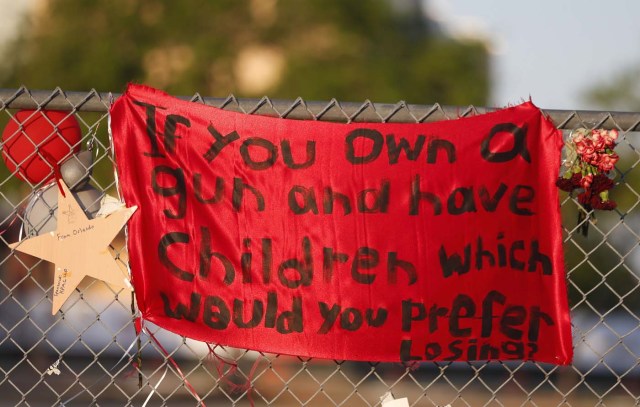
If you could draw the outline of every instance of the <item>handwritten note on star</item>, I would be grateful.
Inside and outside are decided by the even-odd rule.
[[[58,194],[58,212],[57,227],[54,231],[9,245],[11,248],[30,255],[41,258],[55,264],[52,305],[52,314],[56,313],[86,275],[104,281],[113,286],[129,289],[127,270],[117,262],[109,250],[109,245],[136,210],[138,207],[121,208],[113,212],[109,216],[89,219],[65,184],[61,181],[63,193]]]

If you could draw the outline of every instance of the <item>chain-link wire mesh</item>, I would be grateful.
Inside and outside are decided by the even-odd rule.
[[[57,405],[200,405],[190,386],[207,405],[348,406],[380,406],[380,397],[390,390],[396,397],[407,397],[411,405],[461,406],[510,405],[640,405],[640,209],[639,133],[640,113],[545,111],[559,128],[569,131],[578,127],[620,129],[616,185],[612,195],[619,207],[612,212],[587,213],[572,196],[561,195],[563,230],[573,325],[574,365],[564,367],[528,362],[425,363],[412,365],[316,360],[263,353],[204,344],[176,336],[153,326],[150,330],[159,343],[145,333],[137,339],[132,322],[132,296],[126,291],[117,291],[100,281],[84,281],[56,315],[51,316],[52,274],[49,263],[9,250],[7,244],[19,240],[22,223],[29,222],[28,209],[50,187],[22,181],[2,166],[0,174],[0,405]],[[113,172],[114,164],[107,134],[108,106],[117,95],[55,91],[20,90],[0,90],[0,129],[13,119],[18,109],[63,111],[76,117],[82,129],[82,150],[90,149],[92,157],[90,184],[99,192],[92,202],[84,202],[87,209],[105,194],[117,195]],[[202,98],[197,94],[191,100],[231,110],[286,118],[335,121],[416,122],[443,120],[485,112],[489,109],[395,104],[287,101]],[[122,236],[112,243],[114,255],[126,263],[126,248]],[[588,237],[580,232],[588,222]],[[55,219],[55,202],[48,213]]]

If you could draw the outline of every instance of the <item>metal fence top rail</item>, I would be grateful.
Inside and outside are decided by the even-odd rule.
[[[334,99],[327,101],[306,101],[301,98],[294,100],[276,100],[265,97],[260,99],[252,98],[237,98],[233,95],[223,98],[203,97],[196,93],[193,97],[182,96],[181,99],[199,102],[232,111],[293,119],[318,120],[344,122],[431,122],[475,115],[497,110],[500,108],[478,107],[470,105],[466,107],[454,106],[405,104],[404,100],[394,104],[388,103],[374,103],[368,100],[362,103],[352,102],[339,102]],[[44,108],[52,110],[96,112],[107,112],[110,104],[121,95],[116,93],[101,93],[94,90],[90,92],[68,92],[58,88],[52,91],[34,90],[22,87],[18,89],[0,89],[0,108],[21,109],[33,109]],[[611,129],[615,128],[625,131],[636,131],[640,126],[640,112],[619,112],[576,110],[559,110],[543,109],[558,128],[570,130],[582,127]]]

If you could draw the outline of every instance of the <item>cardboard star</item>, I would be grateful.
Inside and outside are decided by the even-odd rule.
[[[114,258],[109,249],[109,245],[137,209],[137,206],[119,209],[105,217],[88,218],[64,182],[59,180],[65,195],[59,192],[58,201],[57,230],[8,245],[13,249],[48,261],[55,264],[55,269],[53,285],[52,315],[58,311],[86,275],[106,282],[111,285],[129,289],[127,273]]]

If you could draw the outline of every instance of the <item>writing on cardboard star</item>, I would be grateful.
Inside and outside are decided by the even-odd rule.
[[[56,230],[9,245],[13,249],[48,261],[55,264],[53,287],[52,314],[56,313],[86,275],[115,286],[130,289],[126,270],[120,266],[109,250],[109,245],[125,225],[136,210],[136,206],[129,208],[120,208],[106,217],[88,218],[64,182],[60,180],[62,191],[58,195],[58,213]]]

